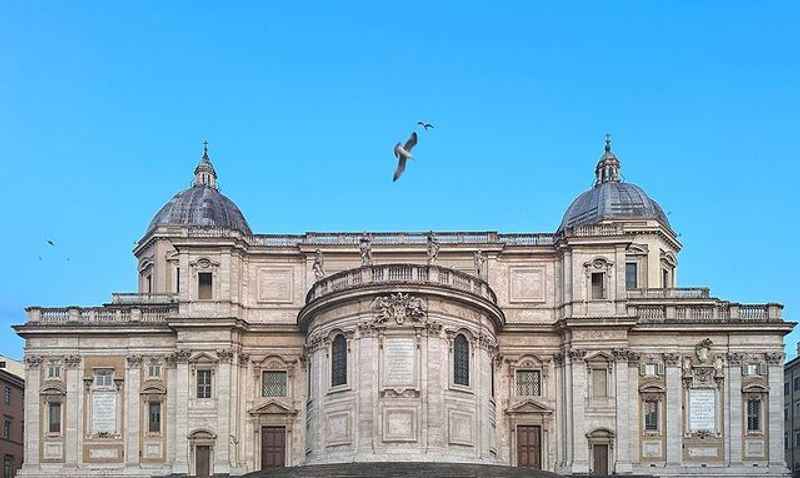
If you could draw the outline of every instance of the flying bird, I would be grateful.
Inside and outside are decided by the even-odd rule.
[[[398,160],[398,164],[393,177],[393,182],[397,181],[404,171],[406,166],[406,161],[413,158],[411,151],[417,143],[418,137],[416,131],[414,131],[404,145],[397,143],[394,148],[394,155]]]
[[[54,241],[50,240],[47,240],[47,243],[52,246],[56,246],[55,245]]]
[[[434,128],[434,126],[432,124],[420,121],[416,123],[418,124],[416,125],[422,126],[426,131],[430,128]]]

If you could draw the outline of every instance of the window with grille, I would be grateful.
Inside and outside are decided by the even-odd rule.
[[[3,463],[3,468],[4,478],[12,478],[15,470],[14,467],[15,461],[13,455],[5,455]]]
[[[287,372],[283,371],[266,371],[262,373],[262,397],[283,397],[287,396]]]
[[[148,431],[151,433],[161,433],[161,402],[155,401],[151,401],[148,405]]]
[[[591,273],[591,279],[592,299],[601,299],[605,298],[604,283],[604,273]]]
[[[453,354],[454,358],[454,383],[460,385],[469,386],[469,344],[467,338],[463,335],[458,335],[454,341],[454,350]]]
[[[11,440],[12,428],[12,419],[8,417],[4,417],[3,424],[3,438],[7,440]]]
[[[48,407],[48,429],[49,433],[61,433],[61,403],[55,402],[49,402]]]
[[[747,432],[755,432],[760,431],[760,423],[761,401],[760,399],[749,399],[747,402]]]
[[[98,387],[109,387],[113,385],[113,369],[101,369],[95,371],[94,385]]]
[[[61,370],[60,366],[56,365],[50,365],[48,368],[48,372],[47,376],[51,379],[55,379],[60,378],[61,374]]]
[[[208,272],[202,272],[198,274],[198,299],[212,299],[212,273]]]
[[[541,372],[538,370],[518,370],[516,373],[516,391],[518,396],[541,396]]]
[[[4,389],[4,402],[7,406],[11,404],[11,387],[5,384]]]
[[[332,360],[331,364],[332,368],[332,380],[331,385],[334,386],[343,385],[347,383],[347,347],[346,338],[341,333],[334,338],[332,349]]]
[[[638,264],[634,262],[630,263],[626,263],[625,275],[626,285],[626,289],[633,289],[637,288],[638,270]]]
[[[211,398],[212,377],[211,370],[197,370],[196,374],[197,388],[197,399],[206,399]]]
[[[158,365],[150,365],[148,368],[148,376],[152,378],[159,378],[160,376],[161,371],[161,367]]]
[[[653,400],[649,400],[644,402],[645,430],[646,431],[658,431],[658,416],[659,412],[658,401]]]
[[[795,377],[794,380],[794,391],[800,391],[800,377]]]
[[[608,383],[607,378],[607,370],[598,368],[598,369],[591,369],[592,383],[592,396],[595,398],[607,398],[608,395],[607,390]]]

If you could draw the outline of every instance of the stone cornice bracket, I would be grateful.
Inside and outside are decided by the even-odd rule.
[[[763,355],[768,365],[781,365],[785,359],[784,353],[780,352],[768,352]]]
[[[41,355],[26,355],[24,360],[27,367],[30,368],[38,368],[42,363],[44,359]]]
[[[680,354],[671,352],[669,353],[663,353],[662,355],[664,362],[667,367],[681,367],[681,358]]]
[[[75,368],[79,366],[81,362],[81,356],[79,355],[70,355],[66,357],[65,356],[64,362],[66,367],[71,368]]]
[[[222,363],[230,363],[234,355],[233,351],[229,349],[220,349],[215,351],[219,362]]]
[[[126,357],[127,363],[128,368],[136,368],[141,367],[143,360],[143,356],[140,354],[131,354]]]
[[[188,363],[188,362],[192,355],[191,349],[181,349],[174,353],[175,362],[178,363]]]

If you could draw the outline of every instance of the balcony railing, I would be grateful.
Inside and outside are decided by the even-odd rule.
[[[177,300],[177,296],[174,294],[157,294],[135,293],[112,293],[112,304],[166,304],[173,303]]]
[[[708,299],[710,296],[710,290],[707,288],[641,288],[637,289],[628,289],[627,294],[629,299]]]
[[[31,307],[26,308],[30,325],[44,324],[49,325],[110,325],[136,323],[160,323],[165,321],[170,314],[177,314],[178,310],[177,304],[170,305],[115,306],[103,307],[59,307],[55,308]]]
[[[678,303],[664,304],[636,304],[628,306],[629,315],[638,316],[641,323],[662,323],[669,322],[692,323],[723,322],[782,322],[782,306],[778,304],[740,304],[713,300],[706,304],[687,304],[683,305]]]
[[[343,290],[370,285],[389,284],[419,284],[443,286],[461,290],[481,297],[495,304],[497,303],[496,295],[485,281],[473,275],[452,269],[434,265],[402,264],[385,264],[381,265],[366,266],[340,272],[324,278],[316,282],[309,291],[306,298],[306,304],[327,294]]]

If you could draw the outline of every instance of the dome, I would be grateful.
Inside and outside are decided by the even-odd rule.
[[[156,214],[148,227],[148,231],[156,227],[164,225],[217,227],[235,230],[247,235],[251,235],[251,231],[247,222],[240,210],[233,201],[218,191],[216,182],[217,174],[208,156],[207,146],[200,161],[194,171],[195,177],[192,187],[173,196]]]
[[[607,136],[605,150],[596,168],[596,181],[593,188],[579,195],[571,204],[564,215],[558,231],[581,225],[595,224],[606,219],[656,220],[666,227],[671,229],[669,222],[660,205],[646,194],[644,190],[634,184],[620,181],[620,162],[611,150],[610,140]]]

